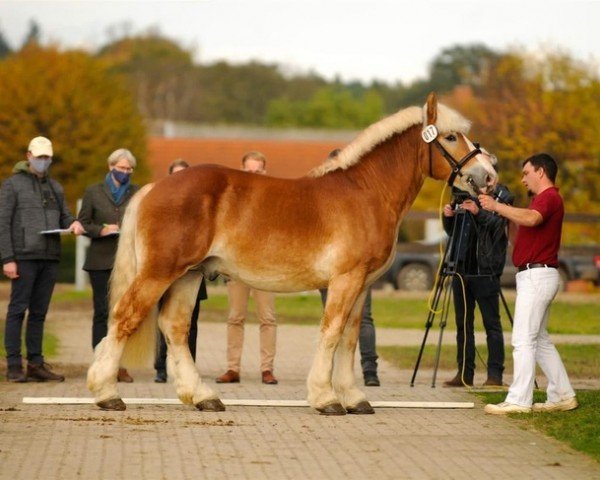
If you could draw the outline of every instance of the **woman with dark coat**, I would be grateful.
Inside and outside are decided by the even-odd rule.
[[[89,273],[93,294],[94,309],[92,331],[92,343],[93,349],[107,334],[109,280],[113,266],[119,238],[119,227],[122,221],[127,204],[139,187],[130,183],[130,176],[136,166],[136,159],[129,150],[123,148],[115,151],[108,157],[108,173],[103,182],[89,186],[85,191],[78,219],[86,231],[85,235],[89,237],[91,241],[83,268]],[[118,381],[130,383],[134,380],[124,368],[119,368]]]

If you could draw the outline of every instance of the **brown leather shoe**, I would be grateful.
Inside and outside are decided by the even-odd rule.
[[[120,382],[129,383],[133,383],[135,379],[133,379],[125,368],[119,368],[117,377],[117,381]]]
[[[465,378],[464,380],[464,384],[460,373],[458,373],[455,377],[450,380],[444,382],[444,386],[447,387],[462,387],[467,386],[472,387],[473,385],[473,380],[471,379]]]
[[[55,381],[62,382],[66,379],[64,376],[56,374],[50,370],[50,366],[46,363],[34,364],[36,363],[28,363],[26,376],[27,380],[38,381],[36,382]]]
[[[488,377],[482,386],[485,387],[501,387],[505,386],[500,378]]]
[[[267,371],[262,372],[262,383],[265,384],[273,385],[278,384],[278,380],[274,377],[271,371],[267,370]]]
[[[216,379],[216,383],[239,383],[240,381],[240,377],[239,372],[236,372],[232,370],[228,370],[226,373],[217,378]]]

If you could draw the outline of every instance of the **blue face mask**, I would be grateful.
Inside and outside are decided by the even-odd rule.
[[[112,175],[116,181],[120,183],[122,185],[128,183],[130,179],[131,173],[122,172],[115,169],[112,170]]]
[[[38,173],[41,174],[45,173],[48,169],[53,160],[49,159],[47,160],[43,159],[39,159],[34,157],[29,160],[29,163],[33,170]]]

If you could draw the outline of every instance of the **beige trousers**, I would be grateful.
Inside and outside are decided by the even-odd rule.
[[[261,372],[267,371],[273,371],[273,363],[276,350],[276,324],[274,302],[274,293],[261,291],[249,287],[243,283],[231,280],[227,283],[229,299],[229,313],[227,325],[227,355],[228,369],[239,373],[244,337],[244,323],[247,315],[249,294],[252,293],[256,306],[256,311],[260,324],[260,340]]]

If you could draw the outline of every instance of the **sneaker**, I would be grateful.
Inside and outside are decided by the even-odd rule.
[[[132,383],[135,381],[134,380],[125,368],[119,368],[117,376],[117,381],[120,382],[128,383]]]
[[[368,373],[364,375],[364,385],[370,387],[378,387],[380,386],[380,382],[376,373]]]
[[[64,382],[65,378],[64,376],[56,374],[51,371],[50,365],[44,362],[40,364],[28,363],[27,370],[27,380],[31,380],[39,382],[52,381]]]
[[[278,384],[278,381],[274,376],[271,371],[267,370],[262,372],[262,383],[265,384],[273,385]]]
[[[240,377],[239,373],[232,370],[228,370],[226,373],[217,378],[216,379],[216,383],[239,383],[240,381]]]
[[[157,370],[156,377],[155,375],[154,382],[157,383],[166,383],[167,381],[167,375],[166,371],[162,370]]]
[[[531,409],[535,412],[543,412],[566,411],[573,410],[578,407],[578,403],[576,397],[572,397],[567,399],[556,402],[547,401],[544,403],[534,403]]]
[[[27,382],[27,378],[23,371],[22,366],[18,366],[14,367],[8,367],[7,376],[7,381],[15,383],[23,383]]]
[[[484,408],[485,413],[499,415],[499,414],[518,413],[531,413],[531,407],[524,407],[519,405],[513,404],[506,402],[502,402],[498,404],[487,404]]]
[[[466,386],[471,387],[473,386],[473,379],[465,378],[464,379],[464,383],[460,373],[458,373],[455,377],[450,380],[444,382],[444,386],[447,387],[462,387]]]

